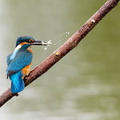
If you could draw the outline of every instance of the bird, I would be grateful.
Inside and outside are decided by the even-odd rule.
[[[6,60],[7,66],[6,72],[7,76],[7,79],[8,77],[11,81],[11,86],[10,91],[13,93],[17,93],[23,91],[25,87],[24,78],[25,76],[29,74],[30,70],[30,68],[32,61],[33,55],[31,47],[33,45],[37,45],[46,46],[48,42],[42,41],[37,40],[30,36],[21,36],[19,37],[18,37],[16,41],[16,45],[14,51],[10,54],[7,56],[7,62]]]

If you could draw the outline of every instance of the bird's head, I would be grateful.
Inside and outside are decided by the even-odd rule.
[[[22,37],[18,37],[16,43],[16,47],[10,58],[11,60],[14,59],[19,50],[24,50],[28,48],[32,45],[40,45],[45,46],[49,44],[48,42],[36,40],[32,37],[28,36],[20,36]]]
[[[33,37],[29,36],[20,36],[19,38],[18,36],[16,43],[16,48],[18,45],[22,47],[23,46],[27,48],[28,47],[32,45],[39,45],[46,46],[47,44],[47,42],[43,41],[35,40]]]

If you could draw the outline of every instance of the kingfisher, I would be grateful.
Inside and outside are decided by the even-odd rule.
[[[18,37],[16,41],[16,45],[15,49],[12,53],[7,56],[7,71],[6,69],[7,74],[7,78],[8,78],[8,76],[11,81],[11,92],[13,93],[17,93],[22,91],[25,87],[24,81],[24,77],[29,74],[30,70],[30,68],[33,56],[31,46],[34,45],[39,45],[46,46],[48,43],[44,41],[41,41],[37,40],[30,36],[22,36]]]

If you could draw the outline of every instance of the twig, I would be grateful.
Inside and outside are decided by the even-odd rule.
[[[107,13],[111,11],[111,9],[115,7],[118,4],[119,0],[108,0],[92,17],[86,22],[83,25],[74,35],[73,35],[59,48],[54,52],[47,58],[38,66],[33,70],[30,73],[26,78],[25,76],[25,86],[29,85],[29,84],[35,80],[40,76],[46,72],[57,62],[69,52],[78,45],[79,42],[94,28],[97,24]],[[3,105],[9,100],[13,97],[16,96],[18,96],[18,94],[14,94],[10,92],[10,89],[9,89],[6,91],[1,95],[0,96],[0,108]]]

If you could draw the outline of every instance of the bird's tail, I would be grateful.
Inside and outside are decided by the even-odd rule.
[[[22,74],[21,71],[18,72],[9,76],[11,81],[11,91],[12,93],[16,93],[20,92],[25,88],[24,81],[22,78]]]

